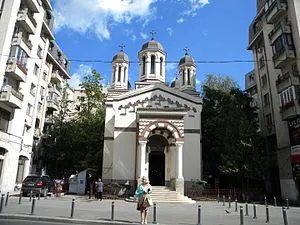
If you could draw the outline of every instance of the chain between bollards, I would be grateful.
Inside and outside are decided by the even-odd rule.
[[[75,203],[75,199],[73,197],[71,205],[71,213],[70,217],[73,218],[74,216]]]
[[[7,192],[5,204],[5,208],[8,204],[9,194],[9,192]]]
[[[201,205],[198,205],[198,216],[197,225],[201,225]]]
[[[282,211],[283,215],[284,225],[288,225],[287,214],[285,207],[282,207]]]
[[[22,197],[23,193],[21,189],[19,196],[19,203],[20,205],[22,201]]]
[[[237,198],[235,201],[235,212],[239,211],[238,210]]]
[[[228,208],[231,208],[231,197],[229,195],[228,200]]]
[[[253,202],[253,219],[256,219],[257,218],[256,213],[256,206]]]
[[[266,207],[266,223],[269,223],[270,222],[269,213],[269,208],[267,204]]]
[[[249,216],[248,208],[248,204],[247,201],[245,207],[246,205],[246,209],[245,216]]]
[[[114,211],[115,203],[113,200],[111,207],[111,221],[114,221]]]
[[[5,194],[2,194],[1,197],[0,209],[0,213],[4,212],[3,211],[4,203]]]
[[[225,195],[223,195],[223,206],[225,206]]]
[[[243,206],[240,206],[240,225],[243,225],[244,224],[243,211]]]
[[[153,220],[152,224],[157,224],[157,217],[156,219],[157,215],[157,206],[155,202],[153,205]]]
[[[32,201],[31,214],[32,215],[34,215],[35,203],[36,199],[34,195],[33,197]]]

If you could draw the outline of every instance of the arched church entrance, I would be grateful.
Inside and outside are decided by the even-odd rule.
[[[165,150],[168,146],[168,143],[166,139],[163,135],[159,134],[156,134],[149,137],[147,146],[149,151],[149,178],[151,185],[156,186],[164,186],[166,177],[165,174],[165,166],[166,168],[165,161]]]

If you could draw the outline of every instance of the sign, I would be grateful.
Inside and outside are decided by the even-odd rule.
[[[296,117],[298,118],[293,119],[288,122],[289,134],[290,138],[291,150],[291,162],[294,163],[300,163],[300,117]]]

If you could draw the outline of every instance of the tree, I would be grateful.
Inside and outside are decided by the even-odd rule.
[[[232,185],[239,186],[244,189],[245,180],[254,180],[261,179],[264,172],[263,164],[264,165],[265,158],[262,152],[262,139],[257,132],[258,126],[257,121],[256,108],[251,107],[251,103],[252,99],[247,93],[240,90],[232,79],[228,77],[217,77],[214,75],[209,75],[203,85],[202,90],[204,99],[202,117],[203,143],[203,156],[206,163],[206,176],[210,175],[223,181],[223,185],[230,186]]]

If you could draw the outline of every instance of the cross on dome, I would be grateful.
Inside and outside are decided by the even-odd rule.
[[[188,52],[191,50],[187,47],[184,48],[185,54],[186,55],[188,55]]]
[[[119,46],[121,51],[123,51],[125,46],[122,42]]]
[[[154,40],[154,36],[156,33],[153,29],[150,33],[152,36],[151,40]]]

